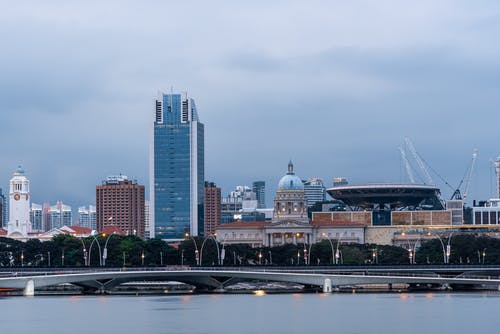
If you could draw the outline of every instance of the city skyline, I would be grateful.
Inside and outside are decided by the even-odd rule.
[[[193,24],[186,27],[180,17],[171,16],[165,21],[162,13],[188,10],[187,4],[124,6],[111,2],[99,7],[92,2],[63,7],[53,4],[23,3],[10,6],[0,13],[0,31],[5,31],[5,53],[1,54],[0,137],[3,158],[0,168],[0,186],[4,191],[16,166],[22,163],[32,183],[33,201],[37,203],[64,201],[74,208],[94,203],[94,188],[104,177],[122,172],[149,186],[148,148],[151,114],[157,90],[185,90],[195,98],[206,128],[206,179],[216,182],[224,195],[237,185],[265,180],[268,205],[276,189],[283,166],[291,157],[301,178],[321,177],[329,188],[333,177],[346,177],[352,183],[405,180],[398,150],[405,136],[411,138],[420,154],[453,186],[457,186],[468,166],[474,147],[480,151],[468,201],[496,196],[491,160],[500,155],[495,139],[499,102],[500,49],[497,45],[499,4],[484,1],[475,4],[425,1],[417,4],[401,4],[395,1],[361,2],[371,11],[360,11],[355,5],[293,2],[271,4],[263,3],[245,4],[221,1],[219,10],[201,2],[193,9],[189,6]],[[451,192],[439,182],[444,198]]]

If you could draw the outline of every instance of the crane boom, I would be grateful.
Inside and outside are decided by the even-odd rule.
[[[433,184],[433,181],[426,167],[409,138],[405,138],[405,142],[422,172],[424,177],[427,184]]]
[[[471,165],[470,166],[469,172],[465,183],[465,186],[463,194],[463,199],[465,202],[465,200],[467,196],[471,181],[475,165],[476,159],[477,161],[478,150],[476,149],[473,150]]]
[[[411,183],[415,183],[415,180],[412,169],[407,157],[406,153],[400,145],[399,149],[400,153],[404,163],[405,163],[405,167],[406,171]]]

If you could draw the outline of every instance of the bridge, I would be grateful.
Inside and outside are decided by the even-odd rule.
[[[151,281],[174,281],[189,284],[198,288],[221,291],[226,287],[240,281],[251,280],[294,283],[309,286],[321,287],[324,292],[331,292],[333,287],[382,284],[416,284],[438,286],[451,286],[455,285],[464,286],[489,286],[500,290],[500,278],[498,274],[490,275],[450,275],[438,273],[420,272],[404,272],[400,270],[392,273],[387,270],[383,271],[355,271],[331,272],[316,269],[296,270],[273,268],[260,269],[252,268],[184,268],[125,269],[72,271],[28,272],[8,273],[0,277],[0,288],[23,290],[24,295],[32,297],[35,293],[35,288],[39,288],[69,283],[83,288],[87,291],[108,292],[117,286],[128,282]],[[490,269],[487,273],[491,273]]]

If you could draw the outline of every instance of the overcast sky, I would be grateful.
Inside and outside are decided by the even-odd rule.
[[[329,187],[334,176],[347,177],[352,183],[393,181],[407,181],[398,148],[408,136],[425,160],[451,184],[456,187],[469,165],[474,147],[480,150],[469,196],[469,200],[491,198],[493,180],[490,160],[500,155],[500,3],[496,1],[313,1],[235,1],[64,1],[0,1],[0,186],[5,189],[16,166],[21,162],[31,180],[32,200],[38,203],[62,200],[75,207],[95,203],[95,186],[109,174],[123,173],[148,186],[148,149],[155,99],[159,91],[185,91],[196,100],[200,118],[205,125],[205,177],[223,187],[223,196],[237,185],[265,179],[268,187],[268,206],[280,177],[285,173],[289,159],[293,160],[297,174],[303,178],[321,176]],[[451,190],[437,182],[446,198]]]

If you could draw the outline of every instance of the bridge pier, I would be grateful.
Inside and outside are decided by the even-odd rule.
[[[323,292],[326,293],[331,293],[332,291],[332,286],[331,279],[326,278],[324,281],[323,286]]]
[[[31,279],[29,279],[26,283],[26,285],[24,289],[23,294],[25,296],[34,296],[35,292],[34,281]]]

